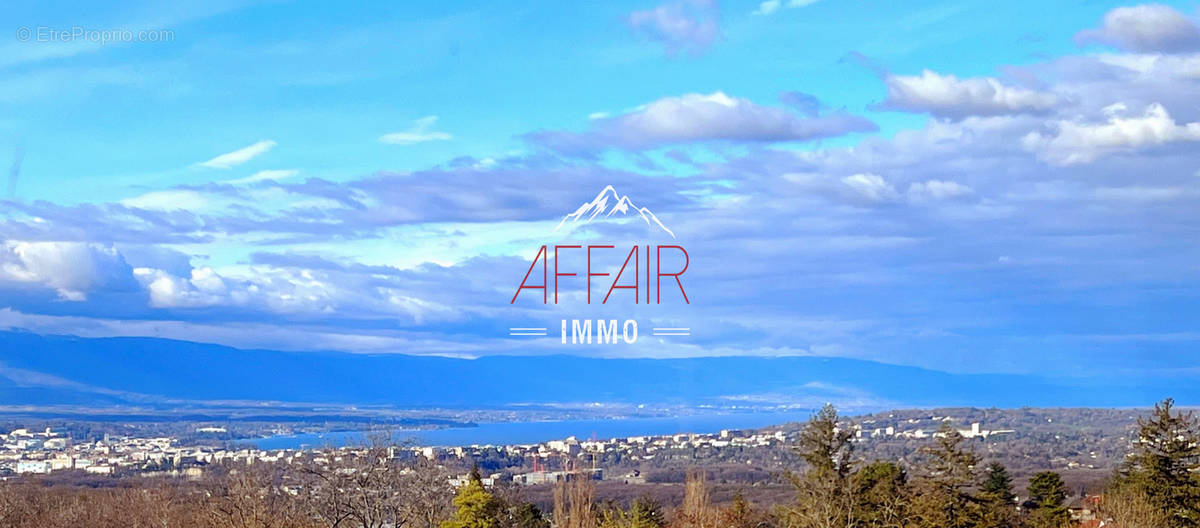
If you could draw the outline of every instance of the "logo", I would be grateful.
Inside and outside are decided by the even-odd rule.
[[[510,300],[510,304],[538,303],[545,305],[588,308],[612,305],[630,307],[670,304],[691,305],[684,277],[690,265],[690,254],[676,239],[676,235],[649,208],[637,206],[627,195],[621,195],[610,184],[593,198],[562,218],[551,234],[564,230],[573,233],[579,228],[601,221],[641,228],[643,240],[629,243],[563,242],[541,245]],[[598,344],[635,343],[639,334],[637,318],[614,319],[562,318],[560,324],[560,343],[565,344]],[[528,326],[509,328],[509,336],[534,337],[549,337],[549,327]],[[690,327],[653,327],[653,336],[690,336]],[[662,235],[670,236],[668,243],[649,243],[648,238],[667,239]]]
[[[676,235],[662,223],[653,212],[644,207],[638,208],[627,196],[619,195],[611,185],[604,188],[592,201],[583,204],[573,213],[566,215],[554,230],[556,232],[569,222],[573,225],[580,223],[588,224],[598,217],[606,219],[612,218],[615,214],[617,219],[630,217],[636,214],[642,218],[648,227],[652,228],[656,227],[670,235],[673,240]],[[611,208],[607,207],[610,201],[614,204]]]

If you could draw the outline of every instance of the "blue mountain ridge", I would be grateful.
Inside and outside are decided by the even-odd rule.
[[[829,401],[865,408],[904,406],[1093,407],[1144,406],[1170,395],[1182,401],[1198,401],[1200,387],[1187,377],[1125,378],[1118,375],[1080,378],[1060,375],[962,374],[864,360],[826,357],[702,357],[679,359],[605,359],[563,355],[541,356],[489,356],[473,359],[387,354],[246,350],[211,344],[143,337],[90,338],[12,331],[0,333],[0,396],[5,404],[71,404],[101,407],[137,401],[178,401],[250,400],[407,406],[483,407],[560,402],[750,405],[798,404]]]

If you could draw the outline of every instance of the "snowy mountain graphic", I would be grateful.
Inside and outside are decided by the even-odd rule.
[[[612,186],[608,185],[592,200],[581,205],[576,211],[565,216],[555,229],[555,233],[566,224],[588,223],[597,218],[630,218],[639,216],[646,222],[647,226],[652,228],[656,226],[675,238],[674,233],[669,229],[648,209],[644,207],[637,207],[627,196],[618,194]]]

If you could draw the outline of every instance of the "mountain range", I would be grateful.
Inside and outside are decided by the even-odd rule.
[[[1170,395],[1184,402],[1198,400],[1200,389],[1187,376],[1129,379],[1121,376],[1078,378],[1008,374],[962,374],[862,360],[826,357],[704,357],[680,359],[605,359],[570,356],[488,356],[472,359],[386,354],[245,350],[210,344],[141,337],[89,338],[12,331],[0,332],[0,399],[7,406],[64,404],[99,407],[139,404],[174,405],[180,403],[228,400],[486,408],[528,404],[594,402],[732,406],[790,405],[808,409],[831,401],[845,408],[866,411],[905,406],[1052,406],[1084,406],[1105,407],[1145,406]]]

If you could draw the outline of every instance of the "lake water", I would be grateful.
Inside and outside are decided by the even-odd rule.
[[[475,427],[452,428],[426,431],[412,430],[397,431],[396,440],[410,440],[420,445],[435,446],[500,445],[529,444],[575,436],[581,440],[592,438],[603,439],[647,435],[664,435],[680,433],[716,433],[724,429],[750,429],[790,422],[805,421],[812,415],[810,411],[716,414],[652,418],[599,419],[529,422],[484,422]],[[350,431],[342,432],[311,433],[242,440],[264,450],[363,444],[372,432]]]

